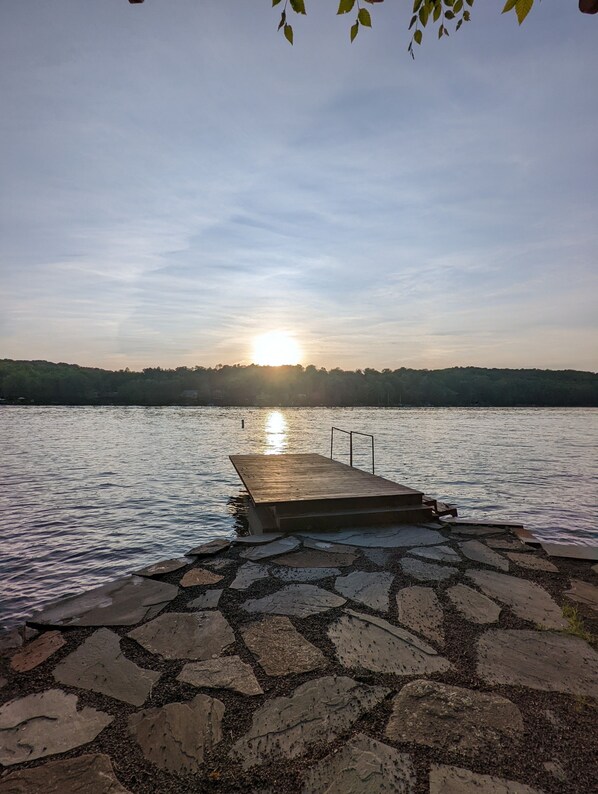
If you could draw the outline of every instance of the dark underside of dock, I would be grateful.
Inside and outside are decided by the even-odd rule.
[[[433,515],[432,508],[424,503],[424,493],[316,454],[288,454],[284,455],[232,455],[230,459],[249,494],[249,522],[252,533],[274,531],[291,532],[395,523],[418,523],[429,521]]]

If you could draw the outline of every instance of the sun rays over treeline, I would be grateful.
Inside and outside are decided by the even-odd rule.
[[[114,371],[41,361],[0,360],[0,397],[3,401],[20,404],[112,405],[347,406],[513,406],[526,405],[549,406],[598,406],[598,374],[571,370],[558,371],[531,369],[490,369],[471,367],[459,367],[437,370],[396,369],[347,371],[298,365],[274,367],[248,365],[166,369],[147,368],[140,372],[125,370]]]

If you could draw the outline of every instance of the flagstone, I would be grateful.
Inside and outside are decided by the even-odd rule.
[[[405,685],[393,701],[393,709],[386,731],[386,736],[394,742],[414,743],[461,754],[473,754],[493,750],[500,741],[512,743],[520,739],[524,730],[522,715],[517,706],[502,696],[479,692],[434,681],[416,680]]]
[[[139,667],[124,656],[121,650],[119,636],[109,629],[100,628],[84,641],[80,646],[57,665],[53,674],[57,682],[74,687],[94,691],[136,706],[141,706],[149,696],[153,686],[161,676],[159,672]]]
[[[110,756],[103,754],[85,754],[72,758],[47,762],[39,767],[17,770],[0,778],[0,794],[83,794],[130,794],[129,790],[123,787],[115,776]]]
[[[400,560],[400,564],[404,572],[413,577],[421,581],[441,581],[450,578],[459,573],[458,569],[448,565],[439,565],[434,563],[430,563],[411,557],[405,557]]]
[[[500,616],[501,608],[486,596],[471,588],[465,585],[457,584],[446,591],[447,595],[458,611],[469,621],[479,624],[487,624],[497,622]]]
[[[311,744],[320,746],[331,742],[347,730],[363,714],[378,704],[388,693],[387,688],[361,684],[348,677],[340,676],[329,676],[308,681],[300,686],[288,697],[279,697],[269,700],[254,713],[251,728],[248,733],[235,743],[231,751],[233,757],[238,758],[245,769],[267,762],[269,756],[275,753],[290,759],[305,753]]]
[[[483,634],[477,641],[477,675],[491,685],[499,684],[524,686],[541,691],[560,692],[589,697],[598,697],[598,654],[581,638],[556,632],[519,630],[490,630]]]
[[[473,581],[488,597],[494,598],[509,606],[516,615],[522,619],[530,621],[545,628],[554,628],[559,629],[566,628],[567,623],[563,616],[560,608],[540,585],[525,579],[490,571],[481,570],[468,572],[467,577]]]
[[[231,545],[231,541],[226,539],[214,539],[214,540],[200,544],[189,551],[186,555],[201,557],[214,555],[230,547]]]
[[[274,541],[264,545],[260,545],[244,549],[240,554],[241,557],[250,560],[255,561],[281,555],[292,551],[300,546],[300,541],[296,538],[292,536],[284,536]]]
[[[348,545],[369,548],[397,548],[402,547],[432,545],[442,543],[445,539],[438,531],[424,527],[400,524],[389,526],[385,525],[351,529],[334,532],[302,533],[307,537],[321,541],[340,542]]]
[[[238,565],[238,560],[226,558],[220,559],[207,559],[202,561],[202,564],[212,570],[225,570],[229,568]]]
[[[570,599],[590,606],[593,610],[598,611],[598,586],[581,580],[572,579],[570,589],[564,592],[565,596]]]
[[[459,544],[462,553],[468,558],[474,561],[497,568],[503,571],[508,571],[509,567],[509,563],[507,559],[476,539]]]
[[[527,785],[499,777],[476,773],[456,767],[432,764],[430,768],[430,783],[429,794],[543,794],[543,792]]]
[[[589,560],[594,561],[598,560],[598,544],[591,545],[581,544],[565,544],[545,542],[541,542],[542,549],[550,556],[583,560]]]
[[[312,644],[295,629],[288,617],[280,616],[269,616],[240,629],[245,643],[267,675],[274,676],[281,676],[296,673],[303,673],[326,666],[327,660],[320,650]]]
[[[192,560],[184,558],[175,558],[163,560],[135,571],[134,574],[138,576],[152,577],[167,574],[181,569],[190,564]]]
[[[316,568],[345,567],[353,565],[358,556],[355,549],[348,553],[341,553],[311,549],[307,549],[279,557],[273,562],[278,565],[296,568]]]
[[[440,562],[444,562],[461,563],[461,556],[454,550],[448,546],[444,545],[440,545],[438,546],[433,546],[417,548],[413,548],[409,550],[410,554]]]
[[[251,545],[261,545],[286,536],[282,533],[276,533],[266,533],[254,535],[240,536],[235,537],[233,542],[236,544]]]
[[[237,574],[230,587],[237,590],[243,590],[248,589],[254,582],[269,577],[269,568],[261,564],[250,562],[246,562],[238,569]]]
[[[162,707],[146,709],[131,715],[128,720],[129,730],[138,743],[146,759],[157,767],[174,774],[197,773],[201,767],[205,757],[222,739],[221,723],[225,710],[223,702],[203,694],[198,694],[193,700],[186,702],[169,703]]]
[[[529,548],[526,545],[516,538],[489,538],[484,541],[489,547],[497,549],[515,551],[524,551]]]
[[[306,584],[290,584],[271,594],[259,599],[251,599],[242,604],[242,608],[247,612],[265,613],[303,617],[314,615],[345,604],[345,599],[314,585]]]
[[[1,676],[0,677],[0,689],[2,689],[7,683],[7,679]]]
[[[223,592],[223,589],[211,589],[202,594],[188,603],[187,607],[195,610],[214,609],[218,607],[219,601]]]
[[[491,525],[460,525],[453,522],[449,522],[448,527],[451,533],[456,535],[468,537],[476,537],[501,536],[506,536],[506,530],[500,527]]]
[[[180,659],[203,660],[219,656],[230,645],[234,642],[234,632],[219,610],[211,610],[188,613],[166,613],[135,629],[127,634],[147,650],[168,659]]]
[[[558,573],[558,569],[553,563],[548,560],[531,553],[521,553],[509,552],[505,555],[512,561],[522,567],[534,570],[540,570],[550,572]]]
[[[288,582],[307,582],[331,577],[340,576],[341,572],[340,568],[290,568],[274,565],[270,571],[270,575],[278,579]]]
[[[371,562],[380,567],[386,567],[390,559],[391,552],[384,549],[372,548],[363,548],[363,553]]]
[[[24,643],[36,637],[39,633],[36,629],[24,625],[8,630],[0,631],[0,656],[10,654],[16,649],[20,648]]]
[[[396,596],[398,611],[398,620],[412,630],[441,646],[444,644],[443,611],[440,603],[433,589],[429,587],[417,586],[400,589]]]
[[[324,758],[306,771],[303,776],[302,794],[384,794],[389,791],[398,794],[415,794],[416,778],[414,766],[409,755],[401,752],[360,732],[340,748]]]
[[[215,584],[221,581],[224,577],[211,571],[201,568],[195,568],[190,570],[184,575],[180,581],[180,585],[183,587],[202,586]]]
[[[106,584],[76,596],[70,596],[51,603],[39,612],[33,615],[29,622],[35,625],[59,627],[66,626],[103,626],[132,625],[152,619],[171,601],[176,597],[179,591],[177,586],[153,579],[131,575]]]
[[[328,541],[319,540],[308,537],[302,538],[303,546],[307,548],[323,551],[341,553],[348,553],[355,554],[355,548],[352,546],[335,543]]]
[[[449,671],[452,667],[450,662],[438,654],[436,650],[417,636],[378,617],[359,613],[347,609],[328,629],[328,636],[335,646],[338,659],[345,667],[399,675],[418,675]]]
[[[93,741],[100,732],[113,721],[113,716],[86,706],[77,711],[78,699],[76,695],[66,693],[58,689],[52,689],[10,701],[0,708],[0,764],[7,766],[27,762],[46,756],[65,752]]]
[[[375,572],[355,571],[347,575],[336,578],[334,586],[336,590],[349,599],[360,602],[374,610],[389,611],[389,594],[394,575],[386,572]]]
[[[184,667],[176,680],[198,687],[227,689],[247,695],[256,695],[263,694],[263,690],[259,684],[250,666],[242,661],[239,656],[226,656],[220,658],[188,663]]]
[[[62,634],[58,631],[49,631],[44,633],[24,646],[13,655],[10,663],[12,668],[16,671],[21,673],[29,671],[35,668],[44,662],[57,651],[66,644]]]

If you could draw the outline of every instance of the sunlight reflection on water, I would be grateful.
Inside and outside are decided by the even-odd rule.
[[[234,503],[242,488],[227,455],[241,453],[317,452],[328,456],[331,425],[373,433],[376,437],[376,473],[457,504],[462,515],[518,519],[547,539],[581,542],[598,537],[597,516],[598,484],[598,409],[337,409],[54,407],[4,407],[0,407],[0,539],[0,624],[28,614],[46,600],[88,588],[163,558],[178,556],[208,537],[235,534]],[[354,463],[368,470],[370,465],[369,439],[355,439]],[[335,442],[335,457],[348,463],[348,443]]]

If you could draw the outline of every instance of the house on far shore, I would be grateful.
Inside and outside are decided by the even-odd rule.
[[[180,397],[183,401],[188,402],[197,402],[198,398],[198,390],[190,389],[181,391]]]

